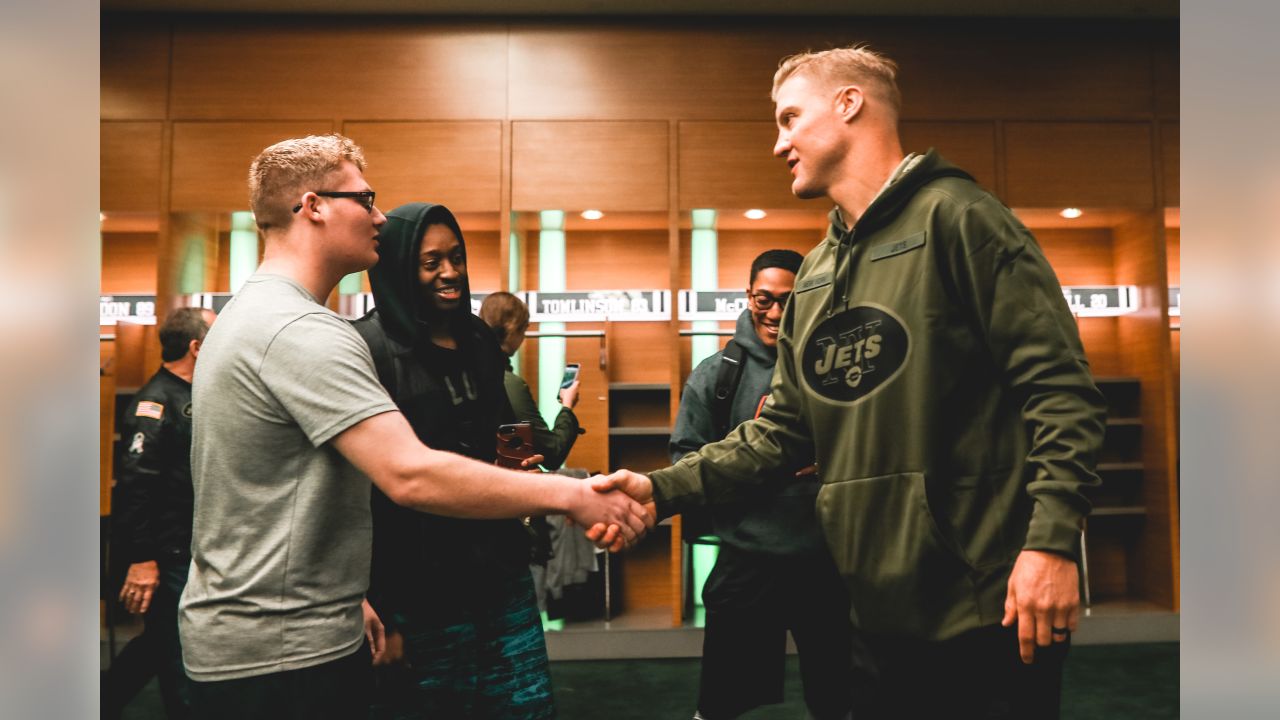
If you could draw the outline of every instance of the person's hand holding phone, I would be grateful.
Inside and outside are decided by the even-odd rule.
[[[572,409],[576,406],[579,398],[579,388],[580,382],[575,379],[568,387],[562,388],[559,392],[559,400],[561,404]]]
[[[565,368],[560,387],[559,396],[559,400],[561,404],[571,409],[575,407],[578,401],[578,392],[579,384],[578,377],[580,370],[580,363],[568,363]]]

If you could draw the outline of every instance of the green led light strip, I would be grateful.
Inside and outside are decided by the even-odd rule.
[[[564,225],[565,213],[561,210],[545,210],[540,213],[539,253],[539,291],[560,292],[566,290],[566,254]],[[564,338],[541,337],[539,341],[538,352],[538,407],[548,425],[552,427],[560,408],[558,399],[559,387],[565,363],[566,343]],[[564,331],[564,323],[542,322],[539,326],[540,333]]]

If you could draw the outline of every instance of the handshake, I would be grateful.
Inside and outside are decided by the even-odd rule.
[[[581,491],[566,513],[570,520],[586,529],[586,535],[597,547],[616,552],[637,544],[656,522],[656,508],[653,498],[652,484],[647,476],[623,469],[606,476],[597,474],[589,483],[580,483]]]

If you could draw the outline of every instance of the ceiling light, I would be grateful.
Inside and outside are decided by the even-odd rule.
[[[108,217],[104,213],[100,212],[100,223],[105,222],[106,218]]]
[[[765,218],[767,214],[763,209],[749,209],[744,214],[745,217],[752,220],[757,220]]]
[[[602,211],[594,209],[588,209],[581,213],[581,218],[588,220],[596,220],[600,219],[605,215]]]
[[[1060,216],[1066,219],[1075,219],[1080,217],[1084,214],[1079,208],[1069,207],[1070,208],[1065,208],[1060,212]]]

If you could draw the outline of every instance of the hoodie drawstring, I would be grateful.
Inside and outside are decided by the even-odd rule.
[[[848,306],[848,282],[847,277],[851,271],[847,266],[845,272],[841,273],[842,262],[847,262],[856,230],[851,228],[846,236],[841,238],[837,245],[836,261],[833,270],[833,279],[834,285],[826,315],[829,319],[834,313],[838,294],[845,310]]]

